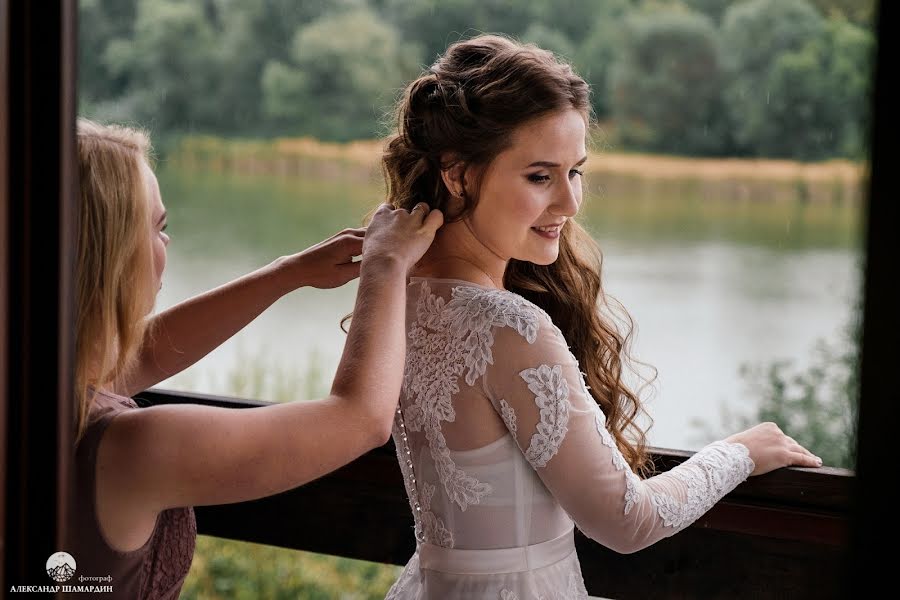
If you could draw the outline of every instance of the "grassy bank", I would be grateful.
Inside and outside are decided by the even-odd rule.
[[[843,160],[814,163],[767,159],[708,159],[593,151],[587,165],[588,182],[592,193],[615,198],[626,197],[630,199],[680,197],[690,196],[706,200],[722,200],[756,202],[793,202],[842,205],[859,203],[863,196],[867,165]],[[361,182],[380,182],[381,140],[370,140],[339,144],[322,142],[307,138],[266,140],[237,140],[200,136],[181,138],[167,157],[168,164],[190,170],[333,179]]]
[[[400,572],[399,567],[295,550],[199,535],[191,568],[180,597],[184,600],[382,600]],[[301,398],[324,397],[330,384],[315,352],[307,357],[305,368],[295,372],[280,366],[264,353],[240,359],[239,366],[217,377],[198,368],[185,372],[173,380],[177,389],[280,402]]]
[[[190,574],[180,596],[184,600],[259,600],[263,599],[306,600],[382,600],[399,573],[399,567],[297,551],[275,547],[200,536]]]

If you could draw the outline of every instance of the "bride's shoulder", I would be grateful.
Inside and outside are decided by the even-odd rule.
[[[508,290],[492,288],[460,280],[437,280],[420,278],[416,280],[421,284],[418,303],[420,317],[430,316],[429,322],[440,321],[456,330],[485,330],[493,328],[508,328],[532,343],[541,329],[556,329],[550,317],[542,308],[520,295]]]

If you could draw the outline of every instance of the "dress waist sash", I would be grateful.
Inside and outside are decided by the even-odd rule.
[[[491,574],[521,572],[548,566],[566,558],[575,551],[573,528],[559,537],[537,544],[519,547],[495,549],[457,549],[447,548],[427,543],[419,543],[417,553],[419,554],[420,568],[455,574]]]

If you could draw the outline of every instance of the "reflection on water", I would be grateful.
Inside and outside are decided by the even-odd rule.
[[[689,423],[697,417],[717,424],[722,403],[740,412],[754,408],[737,370],[742,363],[789,357],[804,365],[816,338],[834,339],[850,319],[858,281],[858,207],[796,203],[704,202],[689,198],[627,199],[594,194],[587,199],[581,219],[604,251],[604,284],[608,293],[622,302],[637,324],[633,355],[658,368],[658,379],[648,407],[655,421],[649,440],[655,446],[695,449],[706,442]],[[379,185],[182,172],[164,167],[158,175],[172,233],[168,266],[158,304],[160,310],[260,266],[281,255],[299,251],[346,227],[355,227],[384,196]],[[226,394],[242,384],[233,375],[251,363],[271,364],[272,370],[252,376],[268,380],[245,389],[265,389],[265,399],[286,400],[291,389],[308,396],[326,393],[345,339],[338,322],[352,309],[356,285],[334,290],[301,289],[280,300],[242,332],[187,371],[159,386]]]

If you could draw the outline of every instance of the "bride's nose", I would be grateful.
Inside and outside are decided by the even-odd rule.
[[[554,215],[559,216],[572,217],[576,215],[579,209],[581,200],[581,195],[580,186],[577,186],[576,182],[569,180],[565,185],[559,186],[559,191],[552,204],[549,208],[549,212]]]

